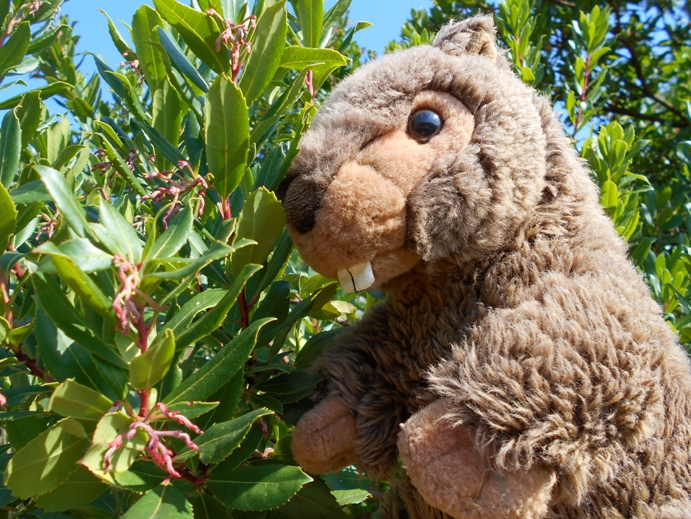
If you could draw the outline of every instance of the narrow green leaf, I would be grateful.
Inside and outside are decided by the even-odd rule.
[[[5,252],[12,236],[15,233],[17,221],[17,211],[13,202],[9,194],[3,185],[0,183],[0,255]]]
[[[235,305],[242,289],[252,274],[258,271],[259,267],[255,265],[248,265],[237,277],[230,288],[214,308],[208,312],[201,318],[180,334],[177,341],[177,348],[182,349],[202,339],[217,329],[221,324],[230,310]]]
[[[160,42],[166,51],[173,65],[182,75],[186,77],[196,86],[206,94],[209,90],[209,85],[186,56],[170,33],[161,27],[158,27]]]
[[[318,48],[321,40],[324,14],[323,8],[324,0],[297,0],[297,12],[298,18],[302,27],[303,39],[303,43],[305,47]]]
[[[183,118],[187,110],[187,105],[183,105],[177,92],[167,79],[160,83],[158,88],[153,92],[153,103],[152,107],[153,117],[153,128],[157,130],[173,148],[177,151],[176,145],[180,140],[180,132]],[[155,147],[156,166],[159,171],[164,171],[173,167],[177,167],[180,159],[176,160],[171,160],[163,150],[160,150]]]
[[[169,226],[163,234],[157,238],[148,254],[147,259],[167,258],[175,255],[186,242],[191,232],[193,223],[193,211],[190,206],[186,206],[171,222]]]
[[[120,54],[127,59],[131,60],[136,58],[132,50],[108,14],[104,10],[100,9],[98,10],[105,16],[107,20],[109,33],[114,44]]]
[[[337,51],[330,49],[316,49],[297,46],[287,46],[283,53],[280,66],[295,70],[302,70],[305,68],[310,68],[316,66],[330,65],[335,68],[347,65],[347,61],[345,57]]]
[[[38,91],[32,91],[25,95],[16,109],[16,113],[21,125],[21,148],[23,149],[32,141],[43,118],[44,107],[41,100],[41,93]]]
[[[86,420],[100,420],[108,411],[112,406],[113,402],[101,394],[72,380],[67,380],[58,386],[52,394],[48,409],[63,416]]]
[[[304,346],[300,350],[295,360],[295,367],[297,368],[308,369],[321,354],[322,352],[328,345],[333,343],[334,339],[344,331],[342,328],[322,332],[310,338]]]
[[[238,418],[213,425],[201,435],[194,440],[199,449],[199,456],[201,461],[207,465],[221,462],[224,459],[235,449],[239,446],[246,436],[254,422],[261,417],[273,414],[273,412],[267,409],[257,409]],[[177,459],[182,461],[187,459],[196,453],[190,449],[186,449],[178,455]]]
[[[206,106],[207,159],[210,172],[214,175],[214,186],[222,198],[228,197],[240,183],[245,172],[249,146],[249,117],[245,100],[242,94],[235,84],[224,77],[219,77],[209,90]]]
[[[340,0],[330,9],[324,15],[322,33],[322,39],[328,31],[330,29],[340,21],[347,13],[352,0]]]
[[[168,322],[167,321],[161,331],[169,329],[177,336],[184,332],[190,325],[195,317],[200,313],[218,305],[226,293],[224,289],[208,289],[195,296],[183,305]]]
[[[83,238],[92,235],[91,231],[88,226],[85,213],[83,208],[78,202],[72,190],[68,185],[64,176],[59,172],[52,168],[44,166],[34,166],[35,171],[40,175],[41,179],[69,225],[78,237]]]
[[[167,70],[160,51],[156,44],[160,43],[156,27],[163,25],[163,21],[159,15],[154,9],[147,5],[142,5],[134,14],[132,22],[132,36],[136,51],[136,56],[138,60],[146,81],[153,93],[162,87],[163,82],[167,80]]]
[[[0,77],[4,76],[9,70],[22,62],[27,51],[31,37],[30,23],[26,21],[19,24],[11,33],[10,37],[0,49]]]
[[[7,466],[5,473],[5,485],[12,490],[13,494],[23,499],[38,496],[53,489],[66,480],[77,468],[76,463],[90,444],[79,424],[71,419],[66,419],[59,422],[49,429],[38,436],[16,453]]]
[[[264,11],[258,21],[252,50],[249,59],[240,79],[240,87],[249,106],[259,97],[269,85],[280,65],[281,59],[285,45],[287,30],[287,13],[285,7],[285,0],[282,0]],[[314,0],[320,3],[324,0]]]
[[[260,188],[249,196],[244,205],[240,215],[240,219],[236,233],[237,239],[250,239],[256,241],[257,245],[252,246],[236,251],[232,258],[231,269],[232,274],[236,276],[244,266],[251,263],[258,264],[263,264],[266,260],[282,234],[285,222],[285,214],[280,203],[273,192],[270,192],[264,188]]]
[[[176,165],[180,161],[185,160],[185,156],[180,152],[178,148],[171,143],[166,136],[157,129],[145,123],[134,120],[132,122],[133,126],[140,128],[149,138],[155,150],[159,152],[159,156],[165,157],[171,163]]]
[[[172,484],[168,484],[158,486],[146,494],[133,505],[122,518],[125,519],[193,519],[194,515],[191,505],[182,494]]]
[[[71,34],[73,28],[65,24],[61,24],[54,27],[37,37],[34,37],[30,42],[27,50],[27,54],[37,54],[49,48],[57,39],[61,32],[64,33]]]
[[[218,479],[212,477],[206,485],[218,499],[231,508],[248,511],[259,510],[265,510],[277,507],[289,501],[300,489],[303,485],[313,480],[296,466],[270,465],[263,466],[244,467],[219,475]]]
[[[165,402],[169,404],[188,401],[203,400],[218,389],[244,365],[255,345],[258,332],[270,319],[253,322],[247,329],[242,332],[226,345],[210,360],[186,379],[166,397]]]
[[[196,418],[214,410],[220,404],[217,402],[180,402],[167,407],[172,411],[175,411],[185,417],[191,419]]]
[[[201,12],[186,6],[176,0],[154,0],[154,4],[161,16],[177,30],[194,54],[214,71],[220,74],[230,70],[230,57],[227,48],[222,47],[220,52],[216,52],[216,40],[220,34],[218,26],[213,18]]]
[[[20,157],[22,146],[22,132],[20,122],[14,110],[9,110],[4,117],[0,131],[0,184],[9,189],[15,178],[18,172],[20,163]]]
[[[21,103],[25,95],[32,93],[39,92],[43,101],[57,94],[69,89],[73,89],[73,86],[68,83],[60,81],[35,89],[29,92],[20,94],[0,102],[0,110],[3,110],[15,107]]]
[[[234,253],[235,249],[219,242],[212,245],[204,255],[185,262],[185,266],[174,270],[157,272],[147,275],[146,278],[175,279],[181,279],[187,276],[198,272],[207,265],[212,262]],[[169,258],[165,259],[161,258],[161,261],[182,261],[188,259],[178,258]]]
[[[134,117],[141,122],[148,122],[150,118],[148,114],[141,103],[140,97],[126,75],[110,70],[104,72],[104,80],[110,76],[114,77],[121,85],[120,91],[115,90],[116,94],[124,101]]]
[[[166,329],[164,339],[151,348],[134,359],[130,364],[130,382],[135,389],[140,390],[148,390],[152,387],[164,377],[171,365],[175,352],[175,341],[173,332]]]

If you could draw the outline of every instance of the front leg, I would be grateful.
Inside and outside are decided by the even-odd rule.
[[[461,424],[455,424],[444,415],[448,412],[447,402],[440,399],[411,417],[402,427],[398,441],[399,452],[410,479],[427,503],[458,519],[539,519],[545,516],[556,478],[553,470],[535,466],[526,471],[494,471],[475,447],[475,430]]]
[[[295,428],[292,438],[292,448],[295,459],[306,471],[315,474],[323,474],[337,470],[356,462],[355,450],[356,428],[354,416],[337,395],[330,395],[302,417]]]

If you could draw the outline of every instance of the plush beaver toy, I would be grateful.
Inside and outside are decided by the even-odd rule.
[[[591,176],[573,150],[550,104],[517,78],[496,45],[491,17],[475,17],[444,27],[433,44],[395,53],[363,67],[335,89],[302,141],[301,150],[280,190],[292,238],[305,261],[324,276],[338,278],[347,292],[380,287],[388,297],[343,334],[317,364],[328,384],[317,405],[300,420],[293,435],[294,458],[310,473],[323,474],[353,463],[376,478],[393,478],[399,456],[405,471],[393,484],[380,509],[382,519],[481,518],[485,519],[592,518],[691,518],[691,380],[689,364],[642,279],[627,258],[627,249],[600,206]]]

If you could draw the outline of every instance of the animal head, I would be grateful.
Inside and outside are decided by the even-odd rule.
[[[447,25],[439,32],[432,46],[421,46],[394,53],[366,65],[336,87],[302,139],[301,148],[278,192],[287,216],[288,230],[304,260],[322,275],[338,279],[347,291],[383,285],[422,262],[430,264],[456,254],[468,259],[505,246],[538,204],[546,186],[547,140],[541,125],[539,97],[513,73],[496,44],[492,17],[480,16]]]

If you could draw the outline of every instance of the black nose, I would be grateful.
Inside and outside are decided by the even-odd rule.
[[[289,223],[301,233],[305,233],[309,231],[314,227],[317,211],[321,206],[321,201],[326,188],[313,180],[312,178],[300,176],[293,176],[282,181],[277,191],[278,196],[281,201]]]

